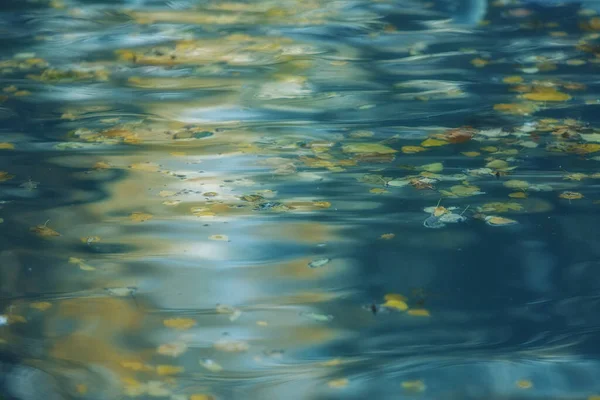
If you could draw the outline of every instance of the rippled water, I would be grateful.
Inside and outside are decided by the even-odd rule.
[[[0,12],[0,219],[0,398],[20,400],[158,398],[175,400],[244,399],[599,399],[600,252],[598,233],[600,198],[600,133],[598,73],[600,66],[600,5],[597,1],[467,0],[289,1],[25,0],[6,2]]]

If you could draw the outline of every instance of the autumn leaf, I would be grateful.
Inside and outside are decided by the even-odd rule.
[[[517,224],[517,221],[510,219],[502,217],[496,216],[488,216],[484,218],[486,219],[485,220],[488,225],[495,226],[507,226]]]
[[[561,102],[570,100],[571,96],[565,93],[560,92],[554,88],[550,87],[536,87],[532,92],[523,94],[522,97],[528,100],[544,102]]]
[[[5,171],[0,171],[0,182],[3,182],[14,178],[14,175],[12,175]]]
[[[47,225],[49,221],[46,222],[46,223],[42,225],[38,225],[34,227],[30,228],[30,231],[36,234],[41,237],[50,237],[61,236],[60,233],[59,233],[52,229],[47,226]]]
[[[406,154],[411,154],[427,151],[427,149],[423,147],[419,146],[403,146],[401,149],[402,152]]]
[[[153,218],[153,215],[151,214],[140,212],[133,212],[129,217],[130,220],[134,222],[144,222],[149,220]]]
[[[188,347],[186,343],[182,342],[177,342],[173,343],[169,343],[160,345],[157,349],[157,353],[166,356],[177,357],[182,354],[186,352]]]
[[[574,200],[581,199],[584,197],[581,193],[568,191],[564,191],[566,192],[562,192],[559,196],[561,198],[569,200]]]
[[[402,388],[406,391],[408,392],[419,393],[425,391],[426,387],[423,381],[421,380],[415,380],[413,381],[405,381],[401,383]]]
[[[423,147],[435,147],[442,146],[450,144],[450,142],[443,140],[436,139],[432,138],[429,138],[425,140],[421,143],[422,148]]]
[[[479,207],[479,211],[484,213],[495,212],[501,213],[505,212],[516,211],[520,211],[524,208],[521,204],[513,202],[509,202],[505,203],[501,202],[494,202],[490,203],[487,203]]]
[[[384,298],[385,302],[382,307],[385,307],[395,309],[401,311],[406,311],[408,308],[405,297],[399,294],[386,294]]]
[[[493,108],[496,111],[516,115],[529,115],[533,113],[539,109],[536,105],[527,103],[510,103],[508,104],[495,104]]]
[[[213,235],[209,236],[210,241],[211,240],[218,241],[229,241],[229,239],[227,235],[215,234],[217,235]]]
[[[14,145],[15,144],[4,142],[0,142],[0,150],[13,150],[15,148]]]
[[[380,237],[380,239],[387,240],[393,239],[395,236],[395,234],[393,233],[388,233],[386,234],[382,234]]]

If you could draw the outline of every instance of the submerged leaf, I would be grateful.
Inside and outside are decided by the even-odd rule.
[[[169,328],[180,330],[186,330],[191,328],[196,325],[196,321],[192,319],[188,318],[171,318],[169,319],[165,319],[163,322],[164,326],[165,326]]]

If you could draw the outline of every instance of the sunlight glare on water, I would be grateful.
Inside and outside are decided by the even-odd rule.
[[[153,399],[186,400],[423,399],[440,400],[547,399],[600,400],[599,328],[600,284],[598,233],[600,198],[600,124],[597,74],[600,63],[600,7],[598,1],[482,0],[270,1],[17,0],[5,2],[0,10],[0,363],[0,399]]]

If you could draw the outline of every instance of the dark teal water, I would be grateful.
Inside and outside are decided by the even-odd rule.
[[[0,399],[163,399],[177,400],[240,399],[541,399],[600,400],[599,365],[600,285],[598,230],[600,143],[599,117],[600,7],[596,1],[437,0],[323,1],[163,1],[24,0],[4,3],[0,13],[0,349]]]

